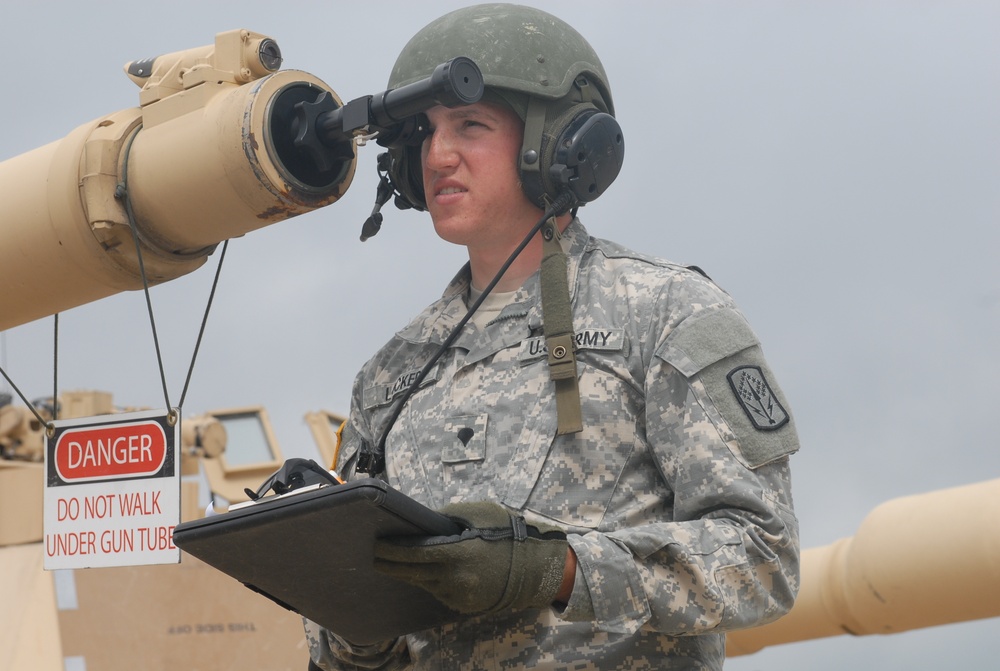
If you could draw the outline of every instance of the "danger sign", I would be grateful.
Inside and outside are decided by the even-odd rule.
[[[179,422],[170,420],[170,415],[162,410],[55,422],[55,433],[48,439],[44,515],[44,569],[55,569],[175,563],[180,561],[180,551],[172,542],[173,527],[180,521],[180,468],[178,453]]]
[[[59,435],[54,448],[54,462],[59,477],[65,482],[79,482],[103,479],[118,479],[152,475],[162,469],[167,453],[167,437],[161,425],[153,420],[105,427],[68,429]]]

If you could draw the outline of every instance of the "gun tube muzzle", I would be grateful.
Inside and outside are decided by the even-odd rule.
[[[127,192],[135,216],[148,281],[153,285],[173,279],[199,268],[219,242],[336,202],[349,188],[356,165],[353,143],[347,141],[325,148],[330,159],[324,171],[295,148],[290,133],[294,102],[337,95],[316,77],[299,71],[281,71],[250,83],[222,88],[199,108],[172,116],[169,98],[147,107],[122,110],[79,127],[60,140],[0,163],[0,193],[8,242],[0,247],[0,274],[6,294],[0,316],[1,330],[123,291],[143,288],[125,206],[115,193],[127,175]]]

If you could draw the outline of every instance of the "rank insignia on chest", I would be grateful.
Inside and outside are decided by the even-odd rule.
[[[766,431],[778,429],[786,424],[789,420],[789,416],[773,392],[760,367],[748,365],[737,367],[728,374],[727,379],[739,403],[753,424],[757,429]]]

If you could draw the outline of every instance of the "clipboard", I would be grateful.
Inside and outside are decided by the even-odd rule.
[[[453,535],[462,531],[453,520],[418,503],[382,481],[368,478],[270,497],[226,513],[179,524],[173,531],[173,542],[184,551],[232,577],[276,603],[323,626],[351,642],[366,645],[460,619],[460,615],[435,599],[430,593],[377,572],[372,566],[374,540],[381,537],[413,535]]]

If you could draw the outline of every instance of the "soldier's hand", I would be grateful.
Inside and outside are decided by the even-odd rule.
[[[510,609],[545,608],[554,601],[562,581],[568,546],[564,533],[554,528],[527,525],[521,515],[491,501],[448,505],[441,512],[457,521],[463,528],[461,535],[384,539],[375,543],[375,568],[384,574],[423,588],[455,611],[469,615],[486,614]]]

